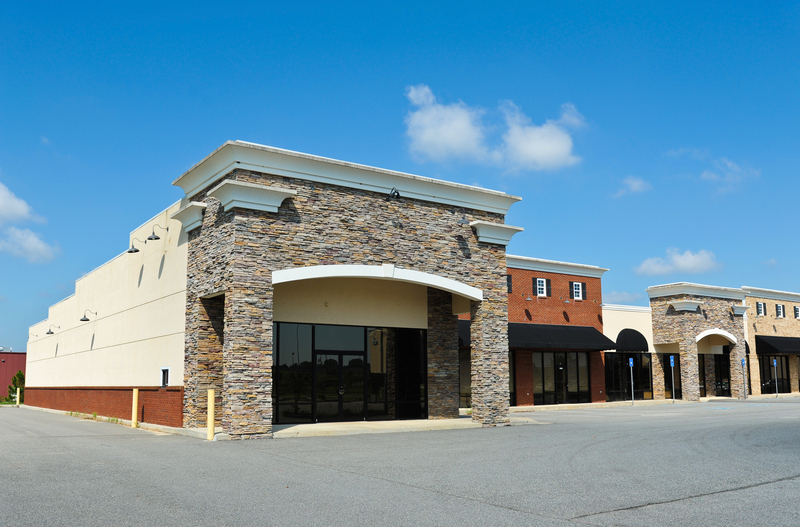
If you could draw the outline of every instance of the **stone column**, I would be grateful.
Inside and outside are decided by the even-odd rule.
[[[790,389],[791,393],[797,393],[800,389],[798,385],[800,382],[800,365],[798,361],[799,357],[796,355],[789,355],[788,360],[789,365],[790,385]]]
[[[698,361],[697,344],[693,337],[691,337],[683,340],[680,344],[680,359],[681,377],[682,399],[688,401],[699,401],[699,374]]]
[[[509,380],[507,312],[507,300],[502,298],[500,292],[493,290],[484,290],[484,300],[480,302],[471,302],[471,362],[472,384],[472,419],[485,427],[496,426],[504,426],[509,424]]]
[[[744,344],[736,345],[732,344],[730,350],[730,386],[731,396],[740,399],[744,399],[746,387],[743,382],[744,378],[742,364],[742,359],[745,358],[745,348]]]
[[[271,437],[272,429],[273,301],[273,291],[270,271],[263,269],[249,269],[243,264],[234,275],[234,285],[226,296],[225,315],[225,340],[223,350],[224,377],[223,396],[223,427],[232,439]]]
[[[711,354],[701,354],[699,360],[704,360],[705,378],[704,380],[706,388],[706,397],[716,396],[716,385],[715,362],[715,356]]]
[[[652,353],[651,356],[652,380],[653,400],[661,400],[665,399],[665,374],[663,366],[663,355],[658,353]]]
[[[427,369],[428,391],[428,419],[447,418],[459,418],[459,368],[458,345],[458,317],[452,313],[452,293],[428,287]]]

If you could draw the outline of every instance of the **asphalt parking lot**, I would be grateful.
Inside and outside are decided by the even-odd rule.
[[[208,442],[21,408],[0,408],[0,444],[2,475],[0,525],[631,525],[798,525],[800,516],[800,399],[738,401],[728,400],[670,406],[629,407],[524,413],[542,424],[499,428],[249,441]]]

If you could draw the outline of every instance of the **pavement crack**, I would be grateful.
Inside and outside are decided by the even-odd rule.
[[[604,511],[581,515],[570,518],[570,520],[579,520],[585,518],[625,511],[635,510],[651,506],[667,504],[690,500],[703,497],[716,495],[739,491],[782,482],[794,480],[800,478],[800,474],[763,482],[756,483],[739,487],[704,493],[668,500],[651,502],[643,504]]]

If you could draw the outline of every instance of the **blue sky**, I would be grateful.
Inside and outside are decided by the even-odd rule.
[[[511,209],[506,222],[526,228],[512,240],[509,253],[608,267],[603,284],[605,302],[646,305],[646,286],[677,281],[800,291],[800,251],[796,234],[800,157],[799,107],[800,75],[800,6],[796,3],[531,3],[489,4],[406,2],[387,7],[371,3],[220,3],[148,4],[18,2],[4,5],[0,33],[0,345],[25,349],[29,325],[47,317],[47,307],[73,292],[74,280],[125,250],[129,232],[183,195],[170,182],[229,138],[242,140],[506,191],[524,198]]]

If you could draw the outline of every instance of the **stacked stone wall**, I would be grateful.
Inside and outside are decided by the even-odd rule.
[[[742,317],[733,314],[731,307],[740,302],[736,300],[692,295],[674,295],[666,297],[651,298],[650,302],[652,313],[654,345],[678,343],[680,351],[680,362],[683,399],[693,401],[699,400],[699,374],[697,345],[696,338],[702,331],[717,329],[729,333],[735,337],[738,344],[730,343],[730,355],[731,395],[735,397],[743,397],[741,360],[745,357],[744,323]],[[696,311],[677,311],[670,304],[680,300],[690,300],[703,302]],[[656,375],[654,370],[654,385]]]
[[[472,350],[473,418],[487,426],[508,423],[508,368],[506,266],[504,246],[479,243],[469,226],[457,223],[463,218],[503,223],[503,215],[404,198],[388,201],[383,194],[238,169],[225,178],[295,190],[297,195],[284,201],[276,213],[237,208],[223,213],[216,199],[207,197],[203,191],[190,199],[208,203],[202,227],[191,232],[190,239],[187,302],[187,387],[195,375],[199,334],[199,298],[220,290],[225,292],[225,323],[223,353],[223,425],[233,438],[258,437],[271,434],[272,296],[272,271],[299,267],[348,264],[377,265],[387,263],[448,278],[482,289],[485,301],[472,303]],[[451,403],[435,400],[441,393],[429,397],[430,408],[450,408]],[[457,408],[458,380],[452,385]],[[453,340],[455,357],[457,365],[457,340]],[[458,339],[454,322],[453,339]]]
[[[447,418],[459,418],[459,367],[458,344],[458,319],[452,312],[452,294],[428,287],[428,296],[427,365],[428,407],[428,417],[432,419]]]

